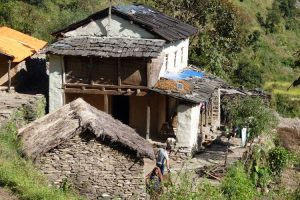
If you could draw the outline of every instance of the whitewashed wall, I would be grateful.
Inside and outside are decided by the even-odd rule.
[[[188,59],[189,43],[189,39],[184,39],[186,40],[182,40],[172,43],[166,44],[163,50],[164,57],[164,61],[160,74],[160,76],[164,76],[163,75],[166,71],[173,72],[178,72],[182,70],[188,66]],[[176,61],[175,58],[175,52],[177,52],[176,55]]]
[[[179,105],[177,109],[178,113],[178,124],[176,136],[177,140],[177,147],[186,148],[190,149],[191,150],[197,147],[198,141],[198,130],[200,114],[200,106],[198,105],[193,105],[195,106],[189,105],[185,105],[181,104],[183,105]]]
[[[63,81],[63,57],[61,56],[54,55],[50,55],[49,59],[50,63],[49,74],[49,112],[55,111],[59,108],[64,105],[64,100]]]

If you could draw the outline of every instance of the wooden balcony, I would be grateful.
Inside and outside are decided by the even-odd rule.
[[[134,95],[139,96],[143,96],[147,95],[148,91],[148,89],[146,86],[142,86],[122,85],[121,86],[115,85],[93,84],[80,84],[66,83],[68,84],[64,84],[64,92],[67,93],[88,94],[92,94],[113,95],[124,95],[129,96]]]

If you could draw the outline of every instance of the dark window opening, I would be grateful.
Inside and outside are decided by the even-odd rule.
[[[129,125],[129,97],[127,96],[112,96],[112,116],[116,119],[120,120],[123,123],[127,125]]]

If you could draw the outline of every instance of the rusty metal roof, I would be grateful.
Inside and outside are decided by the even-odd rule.
[[[51,54],[63,55],[80,56],[87,56],[110,57],[139,57],[152,58],[158,56],[162,50],[165,40],[152,40],[140,39],[118,38],[111,38],[89,37],[72,37],[70,38],[65,38],[58,41],[49,46],[46,50],[46,53]]]

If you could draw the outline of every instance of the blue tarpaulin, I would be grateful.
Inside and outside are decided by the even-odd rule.
[[[178,73],[170,72],[164,72],[166,73],[162,76],[165,78],[173,80],[186,80],[192,78],[202,78],[204,75],[204,73],[193,70],[185,70],[183,71]]]

